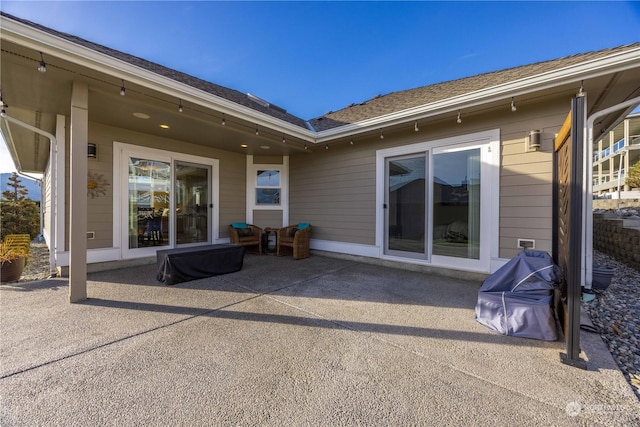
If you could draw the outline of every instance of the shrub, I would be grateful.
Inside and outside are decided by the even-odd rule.
[[[19,176],[14,172],[8,180],[8,189],[2,193],[3,199],[0,203],[0,239],[7,235],[14,234],[28,234],[32,239],[39,235],[40,231],[40,214],[39,205],[32,200],[26,197],[28,191],[21,183]]]
[[[625,184],[632,188],[640,188],[640,161],[638,161],[628,171]]]

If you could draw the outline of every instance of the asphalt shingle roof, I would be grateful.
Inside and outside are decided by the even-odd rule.
[[[563,68],[640,47],[640,42],[634,44],[574,55],[562,58],[486,73],[464,78],[386,94],[357,104],[353,104],[341,110],[327,113],[322,116],[308,121],[316,131],[323,131],[423,105],[484,89]]]

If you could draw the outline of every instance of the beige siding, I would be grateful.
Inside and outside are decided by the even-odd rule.
[[[459,125],[450,122],[420,123],[420,131],[385,132],[385,139],[381,140],[377,134],[355,140],[355,145],[349,145],[347,141],[331,144],[328,151],[322,146],[312,146],[310,152],[292,156],[290,162],[290,217],[292,222],[307,221],[314,225],[314,238],[339,242],[375,244],[375,202],[376,150],[439,139],[493,129],[500,129],[501,147],[499,230],[499,257],[510,258],[517,253],[517,238],[535,239],[538,249],[551,251],[552,185],[552,162],[553,138],[561,126],[568,111],[570,96],[550,104],[521,106],[515,114],[507,108],[504,113],[493,112],[479,116],[469,116]],[[542,148],[536,152],[525,152],[525,137],[534,129],[542,130]]]
[[[253,215],[253,223],[264,229],[264,228],[269,227],[277,228],[283,226],[282,221],[282,210],[254,210]]]
[[[242,155],[222,152],[218,152],[212,154],[220,159],[219,192],[220,190],[220,237],[228,237],[228,225],[234,222],[243,222],[246,218],[246,156]]]
[[[511,258],[520,250],[517,246],[517,238],[532,239],[536,240],[536,249],[551,252],[552,228],[552,173],[553,139],[561,127],[568,112],[569,102],[563,100],[554,105],[549,104],[533,106],[520,113],[522,109],[518,109],[518,121],[504,123],[501,127],[502,150],[501,155],[500,222],[499,256],[503,258]],[[537,129],[542,131],[541,148],[536,152],[526,152],[525,142],[529,131]]]
[[[366,244],[374,244],[375,238],[375,151],[365,146],[341,146],[336,144],[331,146],[331,150],[325,150],[320,147],[313,147],[313,152],[292,156],[290,160],[290,223],[309,222],[313,227],[313,238],[325,240]]]

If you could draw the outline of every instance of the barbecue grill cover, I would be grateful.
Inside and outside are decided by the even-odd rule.
[[[524,250],[485,280],[478,293],[478,301],[476,307],[476,320],[491,329],[506,335],[552,341],[558,339],[555,317],[552,308],[553,292],[558,286],[562,279],[560,269],[556,266],[548,253],[542,251]]]

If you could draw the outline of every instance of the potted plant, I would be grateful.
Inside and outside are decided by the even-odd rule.
[[[23,247],[16,246],[9,244],[6,240],[0,246],[0,282],[9,282],[19,280],[22,274],[28,254]]]

